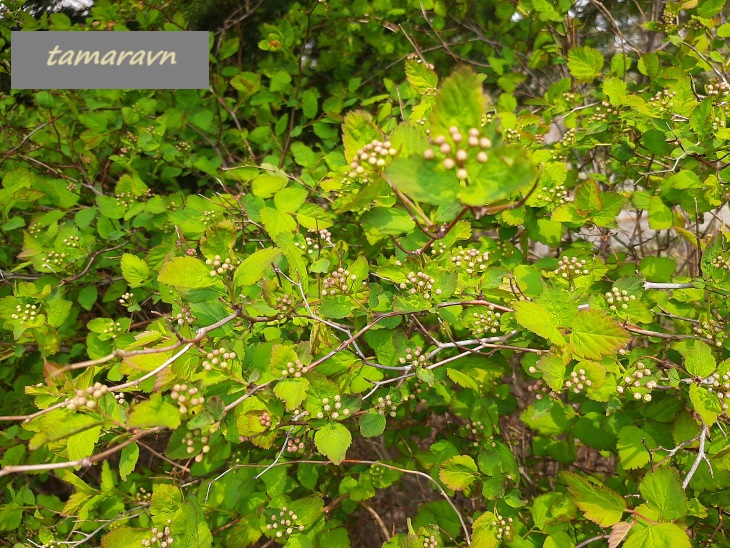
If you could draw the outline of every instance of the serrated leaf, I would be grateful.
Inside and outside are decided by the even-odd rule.
[[[208,287],[214,284],[218,281],[218,276],[210,276],[211,268],[205,265],[203,261],[193,257],[175,257],[167,262],[163,265],[157,278],[159,282],[175,287],[186,289],[190,289]]]
[[[449,128],[455,126],[465,133],[471,128],[480,128],[482,118],[486,111],[487,101],[486,96],[483,94],[481,80],[471,69],[464,68],[452,74],[443,83],[432,110],[431,119],[431,129],[433,137],[450,135]]]
[[[590,82],[601,74],[604,62],[604,58],[600,51],[590,47],[589,46],[571,48],[568,57],[568,67],[572,76],[581,82]]]
[[[621,543],[624,539],[633,526],[633,523],[623,522],[619,522],[614,524],[608,538],[608,544],[609,548],[617,548]]]
[[[596,485],[576,474],[564,471],[563,477],[568,485],[568,489],[573,496],[573,501],[584,513],[587,518],[602,527],[607,527],[619,522],[626,507],[625,499],[609,488],[601,485]]]
[[[121,452],[119,464],[119,473],[122,480],[126,482],[127,476],[134,471],[139,455],[139,448],[136,443],[132,443],[123,448]]]
[[[352,162],[358,151],[374,140],[382,140],[382,136],[376,125],[372,121],[370,114],[364,111],[356,111],[348,114],[345,118],[343,125],[343,141],[345,148],[345,154],[348,164]]]
[[[451,489],[456,490],[461,490],[465,489],[477,479],[478,473],[477,465],[473,458],[467,455],[457,455],[443,462],[439,468],[439,477],[442,482]]]
[[[145,261],[133,254],[126,253],[122,255],[121,264],[121,270],[124,278],[132,288],[141,286],[148,279],[150,272],[149,267]]]
[[[688,339],[675,344],[673,348],[679,352],[684,357],[685,363],[685,368],[689,374],[695,377],[705,378],[714,373],[716,368],[716,362],[711,349],[707,344],[702,341],[692,339]]]
[[[705,425],[710,426],[716,422],[718,417],[722,412],[721,402],[715,393],[711,393],[705,388],[693,383],[690,385],[689,392],[690,401],[694,409],[700,416]]]
[[[658,511],[661,518],[668,521],[673,521],[687,515],[687,499],[677,472],[673,467],[666,466],[649,473],[643,478],[639,486],[639,490],[649,506]]]
[[[578,312],[574,319],[570,339],[575,355],[581,358],[599,360],[604,356],[613,354],[630,342],[630,335],[617,323],[612,320],[601,310],[588,309]]]
[[[437,205],[455,203],[460,186],[458,181],[452,172],[446,172],[435,169],[435,162],[427,160],[420,156],[413,156],[406,158],[396,158],[384,171],[383,176],[392,186],[401,191],[410,198],[419,202]]]
[[[648,524],[644,527],[634,527],[630,535],[624,544],[624,548],[690,548],[692,545],[685,530],[672,523],[662,523],[660,524]]]
[[[149,539],[150,534],[148,529],[140,529],[123,526],[115,529],[104,536],[101,543],[102,548],[128,548],[132,546],[137,546],[141,545],[142,541]]]
[[[654,449],[656,446],[654,439],[645,431],[635,426],[626,426],[619,431],[618,436],[617,447],[619,459],[623,467],[630,470],[641,468],[649,462],[650,458],[650,454],[648,449]]]
[[[248,257],[239,265],[234,275],[234,285],[237,287],[253,285],[263,278],[265,272],[270,268],[272,264],[281,252],[278,248],[273,247],[259,250]]]
[[[314,440],[318,451],[324,456],[328,458],[335,464],[339,464],[344,460],[347,451],[352,441],[352,437],[348,429],[342,424],[335,422],[331,422],[317,430]]]
[[[274,387],[274,392],[278,398],[282,400],[286,404],[286,408],[290,411],[299,407],[302,402],[306,399],[310,384],[308,380],[304,378],[295,378],[291,379],[286,379],[278,381]]]
[[[372,409],[360,416],[359,424],[361,435],[364,437],[374,437],[382,434],[386,425],[386,419],[384,415],[382,415],[373,409]]]
[[[554,344],[561,346],[565,345],[566,341],[563,335],[558,329],[559,325],[557,318],[539,303],[528,301],[522,301],[515,304],[515,317],[518,323],[527,329],[541,337],[547,339]]]
[[[181,420],[179,411],[176,407],[164,401],[159,393],[154,393],[149,399],[134,406],[130,414],[127,422],[128,426],[135,426],[143,428],[147,428],[157,426],[165,426],[173,430],[180,426]]]
[[[417,60],[410,59],[406,61],[405,70],[407,80],[419,93],[423,93],[438,86],[438,77],[436,73],[424,63]]]

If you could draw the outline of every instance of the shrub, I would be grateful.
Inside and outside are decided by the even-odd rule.
[[[2,95],[0,293],[2,449],[0,527],[9,546],[69,545],[210,547],[285,546],[616,546],[637,547],[726,545],[730,482],[726,432],[730,369],[727,331],[730,248],[721,218],[728,200],[726,43],[722,1],[667,4],[661,17],[637,29],[635,7],[572,6],[564,2],[484,2],[478,14],[459,2],[329,2],[290,6],[284,18],[260,22],[258,53],[241,47],[242,31],[229,24],[211,40],[212,88],[204,91],[108,90],[13,92]],[[59,12],[37,18],[15,11],[0,22],[0,35],[7,41],[11,24],[30,30],[128,29],[177,30],[186,26],[184,14],[159,7],[135,11],[100,3],[78,24]],[[580,45],[574,25],[595,16],[597,34]]]

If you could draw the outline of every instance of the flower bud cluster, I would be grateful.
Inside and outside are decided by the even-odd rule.
[[[553,145],[553,158],[557,161],[566,161],[570,155],[576,142],[577,136],[577,128],[570,128],[565,133],[561,139]]]
[[[351,275],[349,271],[341,267],[334,271],[333,271],[331,275],[324,279],[322,294],[323,296],[330,295],[335,295],[338,293],[345,294],[349,292],[351,284],[356,280],[357,276],[354,274]]]
[[[186,384],[174,384],[170,394],[171,398],[177,402],[180,415],[188,413],[189,409],[198,405],[203,404],[205,400],[203,395],[196,396],[199,391],[197,387],[189,386]]]
[[[42,268],[52,269],[51,265],[56,266],[61,266],[65,263],[67,258],[67,253],[63,252],[50,251],[47,255],[42,258]]]
[[[569,258],[567,256],[563,256],[559,261],[558,268],[553,271],[553,274],[557,275],[565,279],[571,280],[582,275],[588,275],[589,271],[586,267],[586,260],[584,259],[579,260],[575,257]]]
[[[323,243],[322,247],[327,246],[332,248],[333,244],[330,231],[326,229],[318,230],[318,236],[315,238],[309,236],[305,237],[305,243],[294,242],[294,246],[302,250],[306,250],[307,254],[312,254],[320,250],[320,243]]]
[[[36,235],[41,233],[44,231],[44,227],[39,223],[34,223],[28,227],[28,233],[32,235]]]
[[[412,388],[409,392],[408,397],[410,400],[414,400],[418,399],[418,403],[425,404],[426,400],[424,397],[424,391],[428,389],[428,386],[424,386],[425,383],[419,379],[415,378],[414,384]]]
[[[277,296],[275,300],[274,308],[279,311],[278,315],[281,317],[285,316],[289,313],[293,306],[293,300],[291,296],[287,294],[281,296]]]
[[[152,497],[152,493],[146,491],[144,487],[139,487],[138,491],[135,497],[136,502],[150,502]]]
[[[195,462],[202,462],[205,454],[209,453],[211,447],[208,445],[209,437],[206,435],[200,435],[202,434],[200,430],[195,430],[195,432],[186,432],[183,442],[186,446],[186,451],[190,456],[197,451],[195,447],[196,443],[195,437],[199,437],[199,442],[202,446],[199,453],[194,457]]]
[[[282,377],[289,377],[300,378],[304,374],[308,372],[308,367],[303,364],[298,358],[293,362],[288,362],[285,368],[281,370]]]
[[[194,323],[195,319],[190,312],[189,308],[183,307],[180,313],[175,316],[174,321],[176,321],[179,326],[186,324],[190,325],[190,324]]]
[[[399,358],[399,363],[403,365],[409,365],[412,367],[425,367],[429,364],[421,346],[417,346],[416,349],[406,348],[406,352],[405,357]]]
[[[619,114],[618,108],[614,107],[607,101],[602,101],[601,105],[596,107],[593,115],[589,118],[588,122],[602,122],[607,120],[609,116],[615,116]]]
[[[511,538],[514,531],[513,524],[512,526],[513,520],[512,516],[506,519],[501,515],[495,511],[495,519],[492,523],[492,527],[496,528],[496,535],[498,540],[502,540],[504,538]]]
[[[646,402],[650,402],[652,398],[651,393],[653,389],[657,387],[657,381],[652,370],[642,362],[637,362],[635,370],[629,374],[628,372],[617,385],[616,390],[619,394],[623,394],[627,392],[632,393],[635,400],[643,400]]]
[[[218,216],[218,212],[211,210],[205,210],[203,213],[203,223],[207,226],[209,226],[213,224],[216,220]]]
[[[624,310],[628,308],[628,303],[635,300],[637,296],[628,294],[628,290],[621,290],[615,287],[613,287],[611,291],[604,294],[610,310],[615,311],[620,308]]]
[[[494,307],[490,305],[485,313],[473,312],[472,315],[474,327],[473,331],[476,335],[489,334],[487,333],[495,334],[499,331],[500,323],[501,313],[494,311]]]
[[[423,548],[438,548],[439,544],[435,536],[433,535],[432,535],[427,538],[423,540]]]
[[[134,294],[131,292],[125,292],[120,298],[118,301],[121,305],[128,307],[132,305],[134,301]]]
[[[222,346],[214,349],[206,354],[206,360],[202,362],[203,367],[206,371],[210,371],[215,367],[219,367],[224,370],[227,370],[230,366],[232,361],[236,359],[237,357],[236,353]]]
[[[672,110],[675,106],[674,99],[677,94],[676,92],[671,92],[666,89],[656,93],[649,102],[649,105],[657,109],[661,114]]]
[[[150,531],[152,536],[148,539],[143,539],[140,544],[145,547],[158,546],[161,548],[167,548],[173,544],[174,538],[172,537],[170,528],[171,520],[167,520],[167,526],[162,529],[153,526]]]
[[[80,237],[78,236],[69,236],[68,238],[64,238],[63,242],[66,246],[74,248],[78,248],[80,243]]]
[[[386,159],[396,155],[397,151],[392,145],[390,141],[385,141],[373,140],[357,152],[350,166],[350,170],[349,176],[354,179],[366,172],[366,166],[369,166],[369,170],[381,170],[386,164]]]
[[[721,375],[716,371],[712,376],[712,386],[709,390],[715,389],[718,397],[721,401],[722,408],[725,414],[728,415],[728,410],[730,407],[730,373],[725,373]]]
[[[431,249],[431,254],[433,255],[437,255],[445,252],[447,248],[446,244],[445,244],[441,241],[436,241],[432,244]]]
[[[714,117],[712,125],[712,130],[716,131],[721,128],[725,128],[726,126],[726,122],[725,120],[720,118],[721,117]]]
[[[711,317],[704,321],[695,325],[693,328],[694,333],[705,338],[709,339],[714,343],[716,347],[721,347],[728,336],[727,328],[722,323]]]
[[[592,381],[586,377],[586,372],[583,368],[571,371],[569,380],[565,381],[565,387],[572,390],[575,394],[579,394],[592,385]]]
[[[266,428],[270,428],[272,423],[272,419],[270,414],[267,410],[259,416],[259,420],[260,424]]]
[[[707,85],[707,93],[709,96],[720,97],[727,97],[730,93],[730,85],[726,82],[718,80],[714,80],[713,82]]]
[[[469,155],[469,148],[477,150],[476,159],[478,163],[485,163],[488,158],[487,150],[491,148],[492,142],[488,137],[480,137],[480,131],[476,128],[469,128],[466,141],[460,131],[455,125],[449,128],[450,137],[456,148],[454,150],[443,135],[430,139],[430,143],[438,147],[438,150],[443,157],[443,167],[448,170],[457,168],[456,176],[460,179],[466,179],[468,175],[466,168],[464,167]],[[433,148],[429,148],[424,151],[424,159],[431,160],[436,158],[436,153]]]
[[[16,313],[12,314],[11,317],[12,319],[17,320],[21,322],[31,322],[35,321],[37,316],[40,311],[40,306],[35,304],[28,304],[22,305],[18,304],[20,305],[16,305]]]
[[[294,453],[303,450],[305,447],[305,443],[298,437],[288,439],[286,446],[286,452],[290,453]]]
[[[466,426],[468,430],[471,435],[478,439],[484,434],[485,428],[484,424],[478,420],[476,421],[469,421]],[[478,447],[480,442],[476,441],[472,443],[474,447]]]
[[[213,277],[220,276],[226,273],[229,273],[233,271],[235,267],[230,258],[222,259],[220,255],[216,255],[213,260],[207,258],[206,264],[214,268],[210,271],[210,276]]]
[[[125,394],[122,392],[114,392],[113,394],[116,401],[119,405],[121,405],[126,402],[125,398]]]
[[[108,387],[97,381],[93,386],[88,387],[85,389],[77,389],[75,393],[75,397],[69,400],[67,408],[72,411],[85,407],[88,409],[93,409],[97,407],[99,399],[108,392]]]
[[[489,252],[471,248],[467,249],[461,249],[451,256],[451,262],[456,266],[463,269],[466,274],[472,274],[475,272],[480,272],[486,269],[489,258]]]
[[[323,411],[317,413],[316,418],[321,419],[327,415],[332,419],[338,419],[341,413],[345,417],[350,414],[350,410],[347,408],[343,408],[340,395],[335,395],[331,404],[328,397],[322,398]]]
[[[302,531],[306,528],[303,525],[297,523],[298,516],[291,510],[289,510],[284,506],[280,512],[271,516],[271,523],[267,523],[266,529],[275,533],[276,538],[288,537],[288,536]]]
[[[730,270],[730,257],[716,256],[718,257],[713,258],[711,262],[712,267],[726,270]]]
[[[121,192],[116,195],[116,199],[117,205],[123,206],[127,206],[135,200],[134,195],[130,192]]]
[[[568,193],[564,185],[557,185],[553,187],[542,186],[541,191],[536,195],[536,199],[549,204],[561,204],[569,202]]]
[[[121,322],[113,322],[110,327],[104,329],[102,334],[108,334],[113,338],[123,333]]]
[[[435,295],[441,295],[441,289],[439,288],[433,290],[435,279],[424,272],[418,271],[417,273],[409,272],[407,276],[407,282],[403,282],[399,284],[399,288],[408,292],[409,294],[414,295],[419,293],[426,299],[430,299],[432,290]]]
[[[533,393],[536,400],[541,400],[544,396],[548,396],[551,398],[557,398],[557,393],[549,388],[540,378],[536,382],[527,386],[528,392]]]
[[[385,416],[386,414],[392,417],[396,417],[397,406],[392,400],[390,395],[386,395],[385,397],[378,397],[376,401],[376,408],[379,415]]]
[[[506,142],[511,143],[515,143],[520,142],[521,138],[521,134],[519,130],[508,128],[504,133],[504,138]]]

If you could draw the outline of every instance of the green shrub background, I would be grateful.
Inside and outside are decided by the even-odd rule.
[[[730,173],[727,12],[723,1],[579,3],[548,0],[327,0],[322,2],[166,3],[98,2],[86,13],[57,12],[5,3],[0,29],[0,529],[4,546],[317,547],[650,547],[729,546],[730,456],[728,449],[730,245],[726,228]],[[116,31],[210,29],[210,90],[9,90],[10,30]]]

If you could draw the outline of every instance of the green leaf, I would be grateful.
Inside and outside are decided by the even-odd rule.
[[[576,47],[571,49],[568,55],[568,67],[572,76],[580,82],[590,82],[600,75],[603,67],[604,61],[603,55],[597,50],[590,47],[585,46],[583,47]]]
[[[575,503],[584,513],[587,518],[602,527],[608,527],[621,520],[622,515],[626,508],[626,503],[624,498],[614,491],[600,484],[592,483],[576,474],[564,471],[562,475],[566,483]]]
[[[448,205],[456,202],[456,197],[459,190],[459,183],[453,172],[436,169],[436,162],[427,160],[420,156],[413,156],[406,158],[397,158],[385,169],[383,176],[391,185],[416,201],[436,205],[444,204]]]
[[[178,510],[182,502],[182,496],[179,488],[172,484],[154,483],[150,510],[153,516],[154,523],[161,525],[167,525],[167,520],[172,519]]]
[[[649,227],[653,230],[662,230],[671,228],[674,224],[672,211],[663,201],[659,196],[651,196],[648,212],[649,222]]]
[[[275,241],[278,235],[286,233],[292,233],[297,229],[297,224],[293,217],[289,214],[274,208],[265,207],[260,212],[262,222],[269,236]]]
[[[496,536],[496,529],[492,526],[492,522],[495,521],[495,515],[491,512],[485,512],[473,523],[472,527],[473,535],[471,548],[496,548],[501,544],[501,540],[498,540]]]
[[[412,232],[415,228],[415,224],[407,212],[399,208],[393,208],[377,207],[367,212],[360,218],[363,225],[370,228],[379,235],[398,235]]]
[[[148,529],[138,529],[124,526],[115,529],[103,537],[101,544],[102,548],[128,548],[132,546],[140,546],[143,540],[149,539],[150,533]]]
[[[232,250],[236,240],[236,228],[232,221],[227,220],[219,223],[209,228],[206,232],[204,237],[200,241],[200,248],[204,256],[208,259],[214,260],[216,256],[220,256],[224,260],[229,257],[230,251]]]
[[[127,422],[128,426],[135,426],[145,428],[160,426],[165,426],[173,430],[179,427],[181,422],[180,413],[176,407],[164,401],[159,393],[154,393],[149,399],[134,406],[130,414]]]
[[[460,129],[465,136],[470,128],[479,128],[483,117],[486,111],[487,99],[483,92],[480,78],[469,69],[463,68],[454,73],[444,81],[433,107],[431,117],[431,134],[433,138],[450,135],[449,128],[454,126]]]
[[[285,379],[277,382],[274,388],[274,392],[278,398],[285,402],[287,410],[291,411],[299,407],[302,402],[306,399],[310,384],[308,380],[304,378],[294,378],[292,379]]]
[[[189,502],[183,503],[175,514],[170,525],[175,542],[174,546],[202,548],[210,548],[212,545],[212,536],[210,532],[209,527],[202,510],[194,498]]]
[[[263,278],[266,271],[270,268],[272,264],[281,253],[278,248],[273,247],[259,250],[246,258],[238,267],[234,275],[234,284],[236,287],[249,286],[255,284]]]
[[[121,264],[122,275],[132,288],[141,286],[147,281],[150,271],[149,267],[145,261],[133,254],[126,253],[122,255]]]
[[[370,114],[364,111],[355,111],[348,114],[345,118],[343,125],[343,141],[345,148],[345,154],[348,164],[352,163],[358,151],[374,140],[382,140],[382,136],[380,132],[372,121]]]
[[[648,524],[644,527],[634,527],[625,543],[622,548],[691,548],[692,544],[685,530],[672,523],[662,523],[660,524]]]
[[[559,330],[559,324],[557,318],[544,307],[536,302],[526,301],[522,301],[515,304],[515,318],[519,324],[541,337],[547,339],[555,345],[562,346],[567,343],[563,335]]]
[[[406,60],[405,71],[407,80],[419,93],[423,94],[429,90],[434,89],[438,86],[438,77],[436,73],[424,63],[417,60],[410,59]]]
[[[711,393],[705,388],[693,383],[690,385],[689,392],[690,400],[694,409],[700,416],[705,425],[710,426],[716,422],[718,417],[723,412],[720,400],[715,393]]]
[[[314,438],[315,444],[320,454],[328,458],[335,464],[339,464],[344,460],[347,451],[352,441],[352,437],[348,429],[340,423],[336,422],[331,422],[326,425],[318,429]]]
[[[478,471],[476,463],[473,458],[467,455],[457,455],[443,462],[439,468],[439,477],[442,482],[451,489],[456,490],[463,490],[470,486],[478,477]]]
[[[715,372],[717,365],[711,349],[707,344],[702,341],[691,339],[686,339],[673,345],[673,348],[681,354],[685,361],[685,368],[690,375],[694,377],[706,378]]]
[[[318,95],[315,89],[308,89],[303,92],[301,97],[302,101],[302,109],[305,116],[311,119],[315,118],[317,114],[318,108]]]
[[[466,167],[468,174],[468,186],[461,187],[458,197],[461,202],[470,206],[483,206],[508,197],[534,182],[537,173],[526,152],[520,145],[505,145],[490,151],[486,162],[481,163],[474,159],[467,160]]]
[[[126,482],[127,476],[134,471],[139,455],[139,448],[136,443],[132,443],[122,449],[119,464],[119,473],[122,480]]]
[[[193,257],[175,257],[167,262],[163,265],[157,278],[159,282],[175,287],[186,289],[209,287],[217,282],[218,278],[210,275],[211,269],[202,261]]]
[[[382,434],[386,425],[386,418],[375,410],[372,409],[360,416],[359,424],[361,435],[364,437],[374,437]]]
[[[678,472],[670,466],[666,466],[649,473],[643,478],[639,486],[640,492],[650,506],[659,512],[660,517],[665,520],[671,521],[685,517],[687,513],[687,501],[685,493],[682,487]]]
[[[640,468],[646,465],[650,459],[650,454],[648,449],[654,449],[656,446],[654,439],[646,432],[636,426],[626,426],[619,431],[618,436],[617,449],[620,462],[623,467],[630,470]]]
[[[581,358],[600,360],[603,356],[612,355],[625,346],[630,340],[630,335],[618,324],[612,320],[603,311],[592,309],[579,311],[574,319],[570,339],[575,355]]]
[[[79,292],[78,299],[79,304],[87,311],[91,310],[98,297],[98,288],[94,285],[88,285]]]

